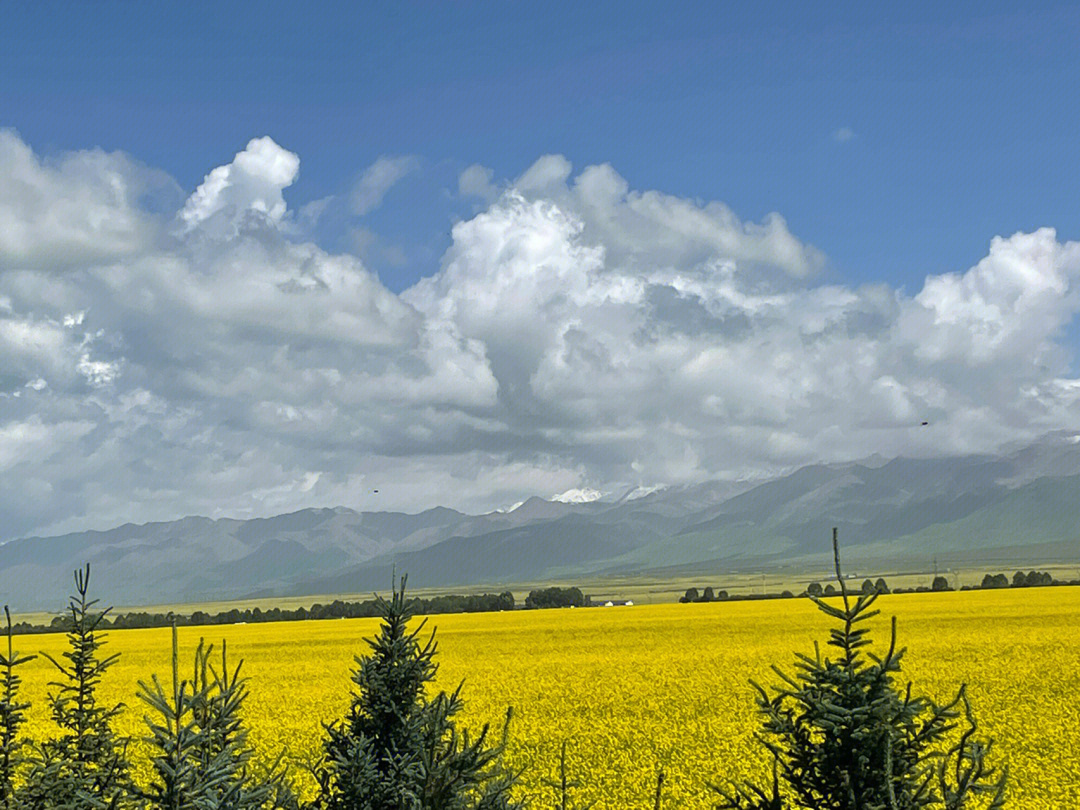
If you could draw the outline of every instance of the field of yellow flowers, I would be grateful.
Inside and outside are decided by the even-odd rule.
[[[543,782],[556,776],[560,742],[567,739],[570,776],[583,784],[572,797],[600,808],[649,807],[657,770],[666,771],[665,808],[705,808],[713,805],[705,782],[760,775],[766,767],[751,739],[757,723],[749,678],[772,684],[771,663],[789,670],[794,651],[811,652],[814,640],[824,641],[830,623],[805,599],[771,601],[535,611],[430,617],[428,627],[438,626],[439,688],[451,688],[464,678],[467,725],[501,724],[507,706],[515,707],[508,755],[512,766],[526,768],[523,792],[538,799],[537,806],[552,806],[552,791]],[[887,644],[889,614],[899,616],[899,642],[908,649],[903,672],[921,692],[943,701],[966,681],[983,732],[997,739],[993,762],[1010,767],[1010,808],[1029,810],[1080,805],[1080,587],[887,596],[880,599],[874,639]],[[253,740],[267,759],[284,747],[299,763],[317,753],[323,722],[340,717],[348,702],[353,655],[368,649],[362,640],[376,631],[376,620],[339,620],[181,629],[181,664],[188,667],[200,634],[217,643],[226,638],[231,656],[244,658],[252,694],[246,709]],[[118,730],[136,737],[144,735],[143,707],[135,697],[137,680],[169,675],[169,630],[126,630],[111,633],[104,651],[122,653],[101,690],[102,699],[128,703]],[[41,658],[24,667],[24,696],[34,702],[29,732],[36,737],[50,732],[45,699],[51,666]],[[64,636],[16,637],[17,650],[63,653]],[[299,766],[298,785],[312,787]]]

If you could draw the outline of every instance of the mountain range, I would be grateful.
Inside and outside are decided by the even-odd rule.
[[[931,459],[871,458],[859,462],[812,465],[764,482],[711,482],[577,502],[532,497],[511,510],[473,516],[440,506],[417,514],[316,507],[268,518],[243,520],[198,517],[48,537],[29,537],[0,544],[0,599],[20,610],[55,609],[65,603],[73,569],[91,563],[95,593],[118,605],[163,604],[249,597],[370,592],[387,588],[394,570],[408,573],[414,586],[445,588],[485,585],[532,584],[614,575],[669,575],[761,570],[785,567],[824,569],[831,527],[838,526],[848,561],[881,566],[928,565],[931,559],[974,565],[1021,565],[1080,560],[1080,434],[1052,433],[1033,443],[994,454]]]

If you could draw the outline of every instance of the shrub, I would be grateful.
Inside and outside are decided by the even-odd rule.
[[[842,576],[835,528],[833,535],[834,564],[842,598],[841,607],[812,596],[819,609],[842,625],[831,631],[828,645],[840,651],[837,659],[823,657],[817,644],[813,655],[797,655],[797,672],[791,676],[774,667],[782,682],[770,692],[754,682],[763,729],[759,739],[774,760],[771,784],[744,783],[729,788],[712,786],[722,799],[718,807],[730,810],[913,810],[924,807],[951,810],[984,807],[994,810],[1004,807],[1005,773],[998,776],[986,763],[991,744],[975,737],[977,726],[963,685],[950,703],[940,706],[925,697],[913,696],[911,684],[901,690],[894,682],[905,650],[896,648],[896,622],[893,618],[890,645],[882,658],[864,650],[871,643],[862,624],[879,612],[871,609],[878,593],[860,594],[853,602]]]
[[[488,725],[474,739],[457,729],[454,717],[462,710],[461,685],[450,694],[443,692],[428,700],[423,691],[436,675],[434,632],[423,645],[418,638],[425,623],[410,631],[407,626],[413,615],[405,598],[405,577],[389,602],[380,599],[383,621],[378,637],[367,641],[372,652],[364,658],[357,657],[352,679],[357,688],[347,715],[341,722],[327,726],[323,760],[313,769],[320,788],[314,807],[323,810],[381,810],[403,808],[410,810],[500,810],[519,807],[508,796],[517,776],[505,770],[501,760],[510,719],[509,712],[501,743],[488,745]]]
[[[941,575],[936,575],[932,581],[931,590],[935,592],[948,591],[952,590],[946,577]]]

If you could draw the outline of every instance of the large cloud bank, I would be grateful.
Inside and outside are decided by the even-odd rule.
[[[542,157],[518,179],[497,186],[483,167],[470,167],[460,186],[484,202],[479,214],[454,226],[451,246],[431,276],[397,296],[353,256],[331,254],[303,238],[283,193],[299,174],[299,158],[268,138],[258,138],[186,195],[169,178],[123,155],[87,150],[45,162],[13,132],[3,131],[0,138],[0,504],[4,537],[199,514],[247,516],[327,504],[416,510],[437,504],[484,511],[536,494],[643,487],[768,474],[804,463],[884,455],[977,452],[1059,428],[1080,429],[1080,380],[1072,379],[1065,331],[1080,306],[1080,244],[1059,242],[1053,229],[992,239],[986,256],[964,273],[930,276],[914,297],[886,286],[845,286],[818,282],[825,257],[793,235],[780,215],[745,223],[726,206],[633,189],[607,164],[575,172],[561,156]],[[376,205],[387,184],[416,164],[387,165],[372,169],[362,206]]]

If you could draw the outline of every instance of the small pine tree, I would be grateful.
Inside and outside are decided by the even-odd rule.
[[[7,604],[4,609],[6,623],[7,655],[0,654],[0,668],[3,672],[3,686],[0,701],[0,810],[17,810],[20,804],[16,789],[24,762],[25,740],[20,737],[20,729],[25,720],[25,711],[31,704],[18,700],[21,680],[15,669],[37,657],[35,656],[22,656],[13,650],[11,617]]]
[[[976,738],[977,727],[963,685],[951,702],[942,707],[923,697],[913,697],[911,685],[900,691],[893,682],[905,650],[896,648],[896,622],[893,618],[890,646],[882,658],[864,650],[870,643],[862,623],[879,613],[871,608],[878,593],[861,594],[852,602],[841,573],[835,528],[832,547],[843,607],[812,597],[820,610],[843,624],[830,632],[829,645],[841,651],[837,659],[823,658],[816,644],[814,656],[799,655],[794,677],[773,666],[783,683],[771,693],[754,682],[764,729],[758,738],[774,759],[771,785],[742,784],[729,788],[711,786],[722,798],[718,808],[736,810],[916,810],[920,808],[963,810],[1004,808],[1005,772],[998,776],[985,762],[991,745]]]
[[[62,679],[49,684],[53,689],[48,698],[53,719],[62,732],[57,738],[40,743],[31,763],[23,793],[24,806],[33,810],[72,810],[114,808],[122,806],[133,792],[127,757],[127,740],[113,733],[112,722],[123,709],[123,704],[105,707],[98,704],[96,692],[105,673],[119,658],[118,654],[98,657],[105,635],[98,630],[110,609],[95,613],[96,600],[88,600],[90,568],[88,564],[84,570],[75,572],[76,595],[70,596],[68,644],[70,649],[62,655],[63,663],[47,653],[42,653],[60,672]]]
[[[193,717],[191,683],[180,679],[179,672],[177,634],[174,625],[172,639],[172,673],[171,690],[167,693],[155,673],[151,677],[151,686],[140,680],[138,696],[160,717],[154,720],[144,714],[144,720],[150,732],[147,740],[155,750],[152,761],[155,778],[149,789],[142,791],[142,795],[152,806],[170,810],[188,810],[197,806],[193,800],[198,778],[195,767],[202,736]]]
[[[462,710],[461,687],[426,700],[425,689],[436,675],[434,632],[424,644],[419,640],[425,621],[411,631],[407,628],[413,614],[405,595],[406,578],[402,576],[400,588],[393,591],[391,600],[378,599],[383,622],[378,637],[368,640],[370,655],[357,657],[352,679],[357,688],[347,716],[339,723],[327,726],[323,759],[313,770],[320,789],[314,807],[320,810],[507,810],[520,806],[509,797],[518,777],[501,765],[510,713],[500,743],[488,745],[488,725],[475,738],[457,729],[454,717]]]
[[[224,642],[220,673],[210,662],[213,647],[200,642],[196,651],[192,678],[181,680],[179,674],[177,632],[174,624],[172,638],[172,691],[168,694],[155,674],[150,683],[140,682],[139,697],[154,711],[158,719],[144,718],[151,734],[147,739],[157,753],[152,758],[155,780],[140,794],[153,807],[165,810],[287,810],[297,807],[297,802],[277,763],[265,778],[256,778],[251,772],[252,750],[246,745],[247,733],[239,715],[247,694],[245,679],[239,677],[240,665],[230,671]]]
[[[283,765],[285,750],[281,752],[270,768],[264,772],[257,772],[252,761],[253,751],[248,744],[248,732],[241,719],[243,705],[248,698],[247,677],[241,677],[242,659],[233,669],[229,666],[226,642],[222,641],[220,670],[210,663],[213,647],[204,647],[201,639],[196,655],[193,695],[199,695],[194,701],[194,716],[203,737],[199,750],[201,779],[209,799],[205,806],[225,810],[291,810],[299,805]],[[220,774],[220,780],[210,779],[210,773]]]

